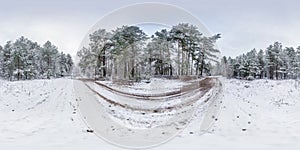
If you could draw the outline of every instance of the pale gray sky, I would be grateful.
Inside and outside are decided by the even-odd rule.
[[[286,46],[300,46],[300,2],[293,0],[278,1],[274,0],[193,0],[152,0],[148,1],[140,0],[109,0],[50,0],[46,1],[42,0],[6,0],[8,1],[0,0],[0,44],[3,45],[9,40],[14,40],[22,35],[43,44],[46,40],[50,40],[62,50],[73,55],[77,52],[79,46],[81,41],[90,28],[105,15],[121,7],[135,3],[148,2],[160,2],[175,5],[187,10],[195,16],[210,30],[212,34],[221,33],[223,38],[218,41],[218,45],[223,55],[230,56],[235,56],[253,48],[264,49],[275,41],[280,41]]]

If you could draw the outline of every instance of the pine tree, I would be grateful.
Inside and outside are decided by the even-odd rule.
[[[218,34],[211,37],[204,37],[200,40],[201,42],[201,44],[199,44],[201,48],[200,54],[196,60],[199,60],[197,61],[198,65],[200,63],[201,65],[199,69],[200,69],[200,76],[203,76],[203,72],[206,61],[210,61],[217,62],[218,57],[217,54],[221,52],[219,50],[215,48],[215,44],[217,39],[221,38],[220,34]]]
[[[297,67],[296,60],[297,62],[296,57],[296,52],[294,48],[292,47],[286,47],[284,50],[285,58],[282,59],[286,59],[283,61],[286,62],[287,76],[287,77],[291,79],[295,79],[296,78],[296,74],[295,69]]]
[[[176,60],[177,66],[177,74],[180,75],[188,75],[193,74],[193,64],[195,60],[196,62],[196,74],[198,74],[200,64],[202,61],[200,60],[201,54],[200,54],[203,50],[203,49],[200,45],[200,43],[202,39],[202,33],[200,33],[196,26],[185,23],[180,23],[180,24],[173,26],[170,32],[170,37],[177,47],[177,62]],[[203,71],[204,65],[204,64],[203,64],[202,69]]]
[[[170,35],[172,39],[175,43],[176,46],[177,44],[177,74],[179,75],[183,75],[185,70],[185,64],[184,60],[185,56],[185,52],[186,42],[184,38],[185,38],[186,28],[190,25],[182,23],[174,26],[173,26],[170,32]]]
[[[58,60],[58,51],[56,46],[52,45],[49,41],[41,48],[37,42],[33,42],[30,40],[22,36],[14,42],[9,41],[5,44],[3,48],[0,45],[0,77],[7,80],[28,80],[32,79],[56,77],[59,75],[58,70],[57,64]],[[71,56],[69,54],[68,60],[71,67],[73,64]],[[69,72],[73,69],[69,66]]]
[[[248,71],[247,76],[255,78],[257,77],[259,70],[258,64],[257,53],[256,49],[254,49],[252,50],[246,54],[246,59],[248,67],[247,69]]]
[[[62,77],[64,77],[67,73],[67,63],[66,56],[62,51],[58,56],[57,66],[58,70],[57,71],[59,72],[55,73]]]
[[[257,61],[258,65],[257,63],[258,67],[258,71],[259,77],[261,79],[265,77],[266,72],[265,68],[266,70],[265,66],[266,67],[264,52],[261,48],[257,55],[257,59],[258,63]]]
[[[161,31],[157,31],[151,38],[151,42],[149,44],[148,42],[148,47],[147,49],[150,61],[149,63],[155,63],[155,74],[158,75],[171,75],[172,77],[173,71],[171,56],[173,51],[173,46],[170,40],[171,40],[169,33],[166,29],[162,29]]]
[[[41,62],[42,70],[43,78],[51,79],[49,78],[51,77],[56,77],[56,63],[58,56],[57,58],[58,51],[56,46],[54,45],[49,41],[47,41],[43,46],[41,50],[41,58],[42,56]]]
[[[228,69],[226,73],[227,73],[227,77],[230,78],[237,76],[236,75],[236,71],[234,66],[235,64],[235,59],[233,59],[230,57],[228,57]]]
[[[232,70],[232,77],[244,78],[250,75],[253,76],[253,75],[260,78],[277,79],[296,79],[300,77],[300,47],[298,47],[296,51],[293,47],[287,47],[282,50],[282,43],[276,42],[266,48],[265,53],[262,49],[256,54],[255,49],[245,54],[238,56],[234,59],[230,60],[228,58],[229,70]],[[224,61],[221,62],[225,63]]]
[[[279,54],[279,79],[287,79],[288,77],[289,75],[290,77],[291,72],[290,63],[290,59],[287,51],[285,50],[287,49],[280,51]]]
[[[294,71],[295,73],[295,78],[300,79],[300,45],[297,49],[296,54]]]
[[[277,42],[273,43],[275,44],[269,46],[266,51],[266,56],[267,62],[269,73],[269,77],[270,79],[274,79],[274,75],[275,76],[277,80],[279,76],[280,62],[281,61],[279,55],[282,50],[282,46],[281,43]]]
[[[20,37],[22,38],[16,40],[16,41],[13,45],[12,52],[13,62],[12,62],[14,70],[13,75],[14,73],[14,78],[18,80],[22,79],[22,78],[24,74],[24,68],[25,58],[24,58],[27,52],[25,41],[26,39],[24,37]]]
[[[174,74],[179,75],[190,75],[199,74],[199,76],[205,73],[210,74],[211,64],[208,64],[212,61],[217,61],[217,54],[220,51],[215,48],[216,39],[220,38],[220,34],[210,37],[202,37],[202,35],[195,26],[187,24],[178,24],[170,30],[165,29],[158,31],[149,39],[145,33],[138,27],[134,26],[123,26],[112,31],[111,37],[107,36],[107,31],[100,29],[90,35],[90,42],[88,46],[81,49],[76,55],[80,57],[79,65],[81,71],[89,77],[99,74],[100,75],[109,77],[113,80],[117,79],[124,80],[133,80],[138,81],[142,78],[149,78],[150,75],[171,76]],[[146,76],[141,77],[141,74],[146,74]]]
[[[11,41],[8,41],[5,45],[3,49],[3,58],[2,69],[2,73],[1,73],[3,78],[8,80],[12,80],[13,72],[14,71],[13,68],[13,61],[12,48],[13,46]]]
[[[117,28],[114,32],[114,36],[113,34],[112,40],[114,47],[112,51],[113,54],[117,57],[121,59],[122,60],[118,60],[123,64],[123,69],[119,68],[119,72],[123,71],[123,78],[126,79],[133,79],[138,80],[139,76],[138,67],[142,59],[138,56],[141,56],[142,49],[141,49],[145,43],[144,42],[148,39],[147,36],[139,27],[135,26],[124,26],[121,28]],[[118,74],[118,77],[121,77],[121,74]]]
[[[3,61],[4,55],[3,57],[4,52],[2,47],[0,44],[0,78],[4,77],[2,75],[2,74],[4,70],[3,71],[4,59]]]
[[[73,69],[74,63],[70,54],[67,54],[66,57],[66,69],[67,75],[71,75],[71,73]]]
[[[28,51],[27,57],[26,60],[27,60],[26,63],[26,79],[35,79],[40,78],[40,63],[39,63],[41,58],[40,53],[41,48],[37,42],[34,42],[30,41],[29,43],[30,47]]]
[[[222,68],[221,72],[223,76],[228,77],[230,76],[229,73],[230,75],[229,70],[229,64],[228,60],[226,56],[223,56],[221,60],[221,65],[220,63],[221,67],[221,70]]]
[[[78,65],[81,69],[81,72],[85,75],[90,78],[95,76],[95,70],[96,66],[95,59],[94,55],[92,53],[90,48],[83,47],[80,51],[77,52],[77,56],[78,56],[80,60],[78,64]]]
[[[91,34],[90,35],[90,42],[91,54],[94,56],[90,59],[93,59],[96,64],[95,72],[95,76],[98,77],[106,77],[107,71],[108,65],[107,67],[107,62],[108,52],[112,45],[111,39],[112,35],[109,31],[108,33],[105,29],[100,29]]]
[[[17,80],[24,79],[31,79],[36,78],[36,76],[38,73],[38,68],[37,64],[38,60],[38,55],[37,51],[39,50],[39,47],[37,43],[34,43],[28,39],[24,37],[22,37],[18,39],[13,43],[13,47],[12,51],[14,62],[13,60],[14,70],[14,75]]]

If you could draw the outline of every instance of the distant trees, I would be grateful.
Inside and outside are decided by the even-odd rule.
[[[45,78],[49,78],[54,77],[54,78],[59,77],[70,75],[73,64],[73,60],[69,54],[59,53],[57,47],[53,45],[48,40],[42,47],[37,43],[32,41],[22,36],[14,42],[8,41],[2,48],[0,45],[0,77],[4,79],[11,80],[25,80]]]
[[[227,62],[223,61],[224,65],[228,68],[224,68],[225,75],[230,78],[234,77],[235,78],[256,78],[261,79],[263,78],[280,80],[279,79],[300,79],[300,46],[296,50],[292,47],[283,48],[282,44],[276,41],[275,43],[267,47],[265,51],[261,50],[258,52],[254,49],[247,53],[236,57],[235,59],[223,57]]]
[[[118,79],[125,80],[139,80],[143,78],[148,78],[152,76],[171,76],[194,75],[203,76],[204,74],[209,74],[211,64],[208,64],[212,61],[217,61],[219,50],[216,49],[215,44],[216,40],[220,37],[220,33],[211,37],[204,37],[197,28],[198,27],[186,23],[182,23],[172,27],[170,30],[164,29],[155,33],[149,37],[137,26],[123,26],[110,32],[100,29],[90,35],[90,43],[88,47],[84,47],[76,54],[80,57],[79,66],[84,74],[89,77]],[[101,65],[97,65],[97,60],[96,56],[101,56],[103,62]],[[97,74],[94,70],[100,70],[104,67],[107,73]],[[101,33],[98,38],[93,38],[96,33]],[[96,48],[97,43],[101,45]]]

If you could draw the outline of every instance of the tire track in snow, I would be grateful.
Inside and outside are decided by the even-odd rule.
[[[198,89],[200,93],[199,97],[193,98],[189,101],[182,103],[176,106],[160,108],[152,109],[138,108],[134,107],[124,104],[119,103],[111,99],[104,96],[97,91],[92,88],[84,81],[84,83],[87,87],[88,89],[92,91],[103,100],[115,106],[121,107],[123,108],[130,109],[134,111],[140,111],[156,113],[160,113],[168,111],[172,111],[174,109],[178,109],[189,106],[194,105],[192,104],[196,102],[201,99],[200,98],[208,92],[214,85],[216,83],[213,78],[207,78],[203,80],[200,80],[199,83],[199,89]],[[194,86],[189,87],[185,87],[185,89],[191,89],[196,86],[192,85]],[[137,96],[137,95],[126,93],[126,95],[130,95]],[[139,94],[138,97],[143,97],[143,95]],[[146,95],[144,96],[149,98],[149,95]],[[162,97],[164,96],[160,95],[161,98],[164,98]],[[153,96],[155,97],[159,96],[157,95]],[[132,98],[136,100],[138,99],[136,98]],[[124,91],[123,93],[125,94]],[[208,101],[203,101],[206,102]]]

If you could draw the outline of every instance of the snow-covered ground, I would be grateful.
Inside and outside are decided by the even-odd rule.
[[[184,89],[193,89],[185,94],[183,93],[176,94],[171,98],[166,98],[163,96],[165,95],[149,99],[144,98],[143,93],[141,97],[123,93],[121,94],[112,90],[108,90],[97,84],[92,82],[83,83],[80,81],[75,81],[76,89],[79,101],[78,105],[81,113],[87,124],[95,130],[97,135],[104,137],[108,141],[127,147],[147,147],[163,143],[173,137],[182,130],[186,126],[193,116],[195,110],[200,110],[199,114],[193,118],[204,118],[204,111],[208,110],[208,106],[213,102],[211,96],[207,95],[216,95],[214,93],[220,89],[220,86],[212,87],[215,84],[219,83],[217,79],[213,78],[208,78],[200,81],[198,80],[187,87],[181,87]],[[162,80],[158,83],[161,85],[164,84],[166,80]],[[83,90],[89,87],[90,91]],[[197,87],[197,89],[191,88],[192,87]],[[166,83],[170,83],[169,79]],[[176,80],[171,80],[176,82]]]
[[[212,147],[214,149],[300,149],[300,83],[292,80],[284,81],[259,80],[253,81],[226,80],[224,82],[224,91],[222,100],[223,104],[222,111],[215,124],[209,131],[210,132],[200,137],[197,144],[207,148]],[[187,137],[187,139],[191,139],[193,137]]]
[[[65,149],[72,149],[77,148],[82,149],[87,146],[94,143],[97,144],[99,140],[93,135],[86,132],[87,128],[78,115],[76,108],[76,103],[74,95],[72,80],[66,79],[56,79],[54,80],[46,80],[24,81],[14,82],[0,81],[0,149],[55,149],[60,148]]]
[[[121,85],[114,84],[110,81],[100,81],[98,82],[109,86],[113,88],[116,88],[121,91],[138,94],[157,94],[164,93],[176,90],[178,90],[184,85],[185,85],[189,84],[180,80],[171,80],[160,78],[153,78],[149,80],[149,83],[145,82],[145,81],[134,83],[131,85],[125,85],[127,84]]]
[[[201,120],[196,119],[182,132],[169,142],[154,148],[155,149],[239,149],[300,149],[300,83],[292,80],[284,81],[274,81],[266,80],[246,81],[222,79],[223,87],[223,91],[218,102],[222,104],[219,116],[210,116],[215,120],[215,124],[203,134],[201,130]],[[46,80],[24,81],[14,82],[0,81],[0,149],[73,149],[121,149],[98,138],[95,134],[86,132],[88,128],[79,114],[77,106],[77,95],[74,90],[74,85],[73,80],[67,79],[56,79],[54,80]]]

